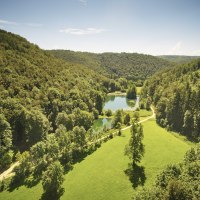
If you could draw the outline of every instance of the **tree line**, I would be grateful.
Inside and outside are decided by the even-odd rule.
[[[143,99],[146,99],[151,102],[156,106],[156,121],[160,126],[165,127],[169,130],[173,130],[179,132],[184,135],[193,140],[199,141],[200,135],[200,60],[195,60],[190,63],[178,65],[172,69],[165,70],[157,74],[148,80],[146,82],[143,89],[142,94]]]

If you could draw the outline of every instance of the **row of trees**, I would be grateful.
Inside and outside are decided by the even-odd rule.
[[[157,123],[163,127],[165,127],[169,130],[173,130],[181,133],[185,135],[189,138],[198,141],[200,137],[200,60],[196,60],[188,64],[177,66],[174,69],[161,72],[146,82],[142,94],[143,98],[146,98],[152,102],[156,107],[156,119]]]

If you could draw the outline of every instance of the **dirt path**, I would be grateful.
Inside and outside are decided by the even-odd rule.
[[[2,180],[7,178],[13,175],[15,173],[12,172],[15,167],[19,165],[19,162],[18,161],[16,162],[12,165],[11,164],[10,168],[5,171],[1,174],[0,175],[0,181],[2,181]]]

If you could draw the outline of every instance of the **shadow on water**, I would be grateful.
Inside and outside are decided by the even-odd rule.
[[[146,180],[145,169],[143,166],[141,166],[129,164],[128,169],[127,169],[124,171],[127,176],[128,176],[131,183],[132,183],[132,187],[135,188],[139,186],[140,185],[142,185],[143,186]]]

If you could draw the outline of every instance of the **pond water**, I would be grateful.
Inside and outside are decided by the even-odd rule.
[[[134,100],[129,100],[125,97],[127,96],[120,96],[112,95],[108,96],[107,96],[103,109],[106,110],[110,109],[111,110],[114,112],[119,109],[128,110],[135,110],[138,106],[139,108],[139,96],[137,96],[137,99],[133,101]],[[94,131],[95,132],[97,133],[103,130],[104,126],[105,127],[109,129],[111,128],[112,120],[113,119],[107,118],[101,118],[97,120],[96,119],[92,127]]]
[[[110,118],[100,118],[96,120],[95,121],[92,127],[94,131],[94,132],[98,132],[102,131],[105,126],[107,129],[111,129],[111,127],[112,119]]]
[[[139,103],[139,95],[136,100],[129,100],[125,97],[127,96],[113,96],[115,95],[111,96],[112,95],[106,97],[106,99],[105,104],[103,109],[106,110],[110,109],[111,110],[115,112],[115,111],[119,109],[128,110],[134,110],[138,107]]]

